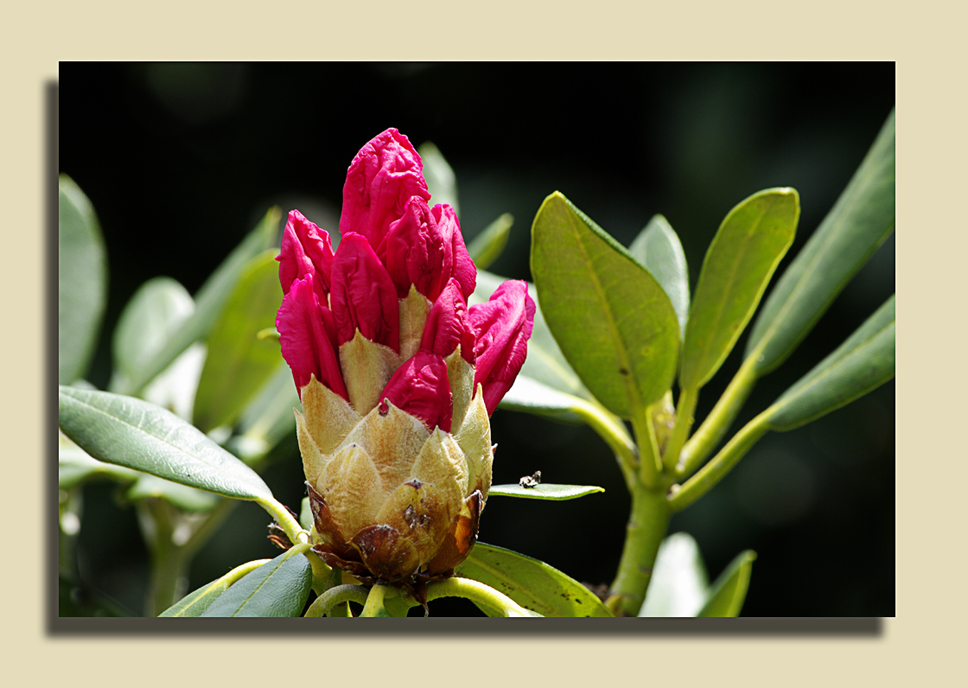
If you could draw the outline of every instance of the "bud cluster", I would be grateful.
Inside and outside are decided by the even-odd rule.
[[[285,295],[276,320],[283,356],[290,366],[304,409],[296,412],[297,432],[314,518],[314,549],[324,561],[365,581],[414,584],[450,575],[472,548],[491,481],[492,458],[489,418],[523,365],[536,309],[523,281],[507,281],[498,288],[487,303],[467,306],[476,284],[476,268],[468,254],[454,209],[444,203],[429,207],[430,194],[422,173],[422,161],[407,138],[393,128],[367,142],[351,163],[344,186],[339,245],[334,252],[329,235],[294,209],[289,215],[279,255],[281,285]]]

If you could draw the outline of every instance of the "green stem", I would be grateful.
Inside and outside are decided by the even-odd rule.
[[[678,463],[675,467],[677,475],[681,478],[692,474],[721,440],[751,392],[757,378],[755,367],[757,353],[755,352],[746,359],[713,409],[683,448]]]
[[[443,597],[463,597],[497,611],[503,612],[506,617],[534,616],[510,598],[489,586],[471,579],[454,577],[433,583],[427,586],[427,602]]]
[[[383,585],[377,584],[372,586],[367,596],[361,615],[361,617],[383,617],[390,616],[384,607],[384,601],[387,591],[387,587]]]
[[[668,503],[672,511],[678,511],[690,505],[706,493],[724,477],[760,438],[770,429],[768,425],[768,412],[765,411],[752,420],[735,435],[712,460],[678,489],[671,493]]]
[[[283,505],[272,497],[265,499],[258,499],[256,500],[275,520],[286,533],[292,543],[296,545],[309,542],[309,535]]]
[[[676,422],[666,447],[663,463],[666,469],[670,470],[677,464],[679,456],[693,423],[695,410],[698,400],[698,388],[687,388],[681,389],[676,410]]]
[[[658,479],[662,469],[654,427],[652,422],[650,409],[646,408],[640,413],[634,414],[631,420],[640,454],[640,461],[638,474],[636,482],[629,486],[630,492],[635,492],[639,483],[652,490],[658,483]]]
[[[305,613],[305,617],[321,617],[326,615],[329,610],[340,604],[348,602],[355,602],[365,606],[367,601],[368,591],[364,586],[344,584],[331,588],[316,599]]]
[[[600,407],[583,400],[576,399],[576,403],[572,406],[571,410],[580,417],[598,433],[615,454],[626,481],[627,485],[630,490],[635,481],[634,472],[638,460],[636,447],[622,422]]]
[[[165,500],[158,498],[148,498],[137,503],[137,514],[143,537],[150,553],[151,569],[146,601],[146,614],[154,617],[170,607],[184,594],[187,583],[186,571],[188,560],[181,548],[174,543],[173,534],[175,529],[173,507]]]
[[[626,537],[616,577],[611,587],[611,595],[606,604],[613,613],[620,616],[637,616],[644,601],[659,547],[667,529],[671,512],[663,490],[646,490],[640,485],[632,493],[632,508],[627,527]]]

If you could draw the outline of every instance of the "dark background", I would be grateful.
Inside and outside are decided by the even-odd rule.
[[[398,127],[416,146],[430,139],[440,148],[457,174],[462,228],[468,241],[503,211],[515,215],[510,244],[490,271],[528,280],[529,226],[544,197],[558,189],[626,247],[655,213],[663,213],[682,239],[694,286],[704,253],[723,216],[738,202],[763,187],[794,186],[803,206],[796,242],[777,272],[781,273],[836,200],[895,104],[894,63],[681,63],[185,64],[61,63],[59,82],[59,171],[70,175],[91,199],[100,219],[108,251],[110,291],[102,338],[90,380],[103,389],[110,374],[110,334],[126,301],[143,281],[162,274],[176,278],[192,293],[272,204],[299,209],[323,228],[336,229],[346,168],[361,145],[388,126]],[[671,531],[686,531],[697,538],[712,579],[744,548],[758,552],[744,616],[891,616],[895,615],[894,383],[798,431],[767,435],[714,491],[673,519]],[[494,466],[494,483],[511,483],[540,469],[546,482],[603,485],[607,493],[562,503],[494,498],[482,517],[480,539],[545,560],[581,582],[610,583],[621,551],[629,500],[613,456],[591,430],[499,409],[492,419],[492,433],[499,447]],[[88,585],[133,613],[140,613],[148,566],[133,510],[119,501],[109,484],[87,485],[78,563]],[[789,362],[760,382],[734,427],[751,418],[835,347],[894,292],[894,243],[891,237],[845,290]],[[192,565],[191,590],[247,560],[275,555],[265,538],[266,515],[254,504],[243,504]],[[295,439],[281,446],[265,477],[278,499],[297,509],[304,490]],[[700,397],[697,420],[707,413],[739,365],[745,337]]]

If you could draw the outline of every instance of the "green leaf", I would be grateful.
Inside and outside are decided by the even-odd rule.
[[[295,430],[294,408],[298,407],[300,403],[289,366],[281,360],[274,373],[240,415],[237,427],[238,435],[230,440],[230,446],[233,452],[248,463],[259,459],[285,438],[294,436]]]
[[[688,271],[685,255],[678,237],[663,215],[655,215],[630,246],[629,252],[656,280],[664,290],[675,310],[680,327],[680,339],[685,331],[690,309],[690,297]]]
[[[712,585],[709,598],[697,616],[702,617],[734,617],[738,616],[742,608],[748,588],[751,574],[752,564],[756,557],[756,552],[747,549],[736,557]]]
[[[206,337],[214,325],[243,271],[251,259],[270,247],[275,238],[281,215],[278,208],[272,207],[261,221],[205,282],[195,297],[196,310],[169,339],[163,348],[141,369],[140,374],[118,391],[133,394],[138,392],[157,375],[167,368],[190,345]]]
[[[838,294],[895,228],[895,115],[892,111],[873,145],[832,209],[779,280],[756,320],[746,347],[746,356],[756,355],[756,373],[761,376],[779,366],[813,327]]]
[[[300,616],[308,598],[312,579],[311,565],[305,556],[285,552],[241,578],[201,613],[201,617],[291,617]]]
[[[604,488],[596,486],[585,486],[541,483],[533,487],[525,488],[519,485],[512,484],[502,485],[492,485],[489,490],[489,497],[494,495],[553,501],[562,501],[574,499],[599,492],[605,492]]]
[[[90,456],[63,434],[59,433],[58,472],[58,485],[61,490],[68,490],[89,480],[103,477],[121,482],[131,482],[137,479],[142,474],[133,470],[100,461]]]
[[[639,614],[640,617],[696,617],[709,597],[708,580],[697,542],[689,535],[681,531],[666,537],[660,546],[649,585],[646,598]]]
[[[893,295],[837,349],[782,395],[766,412],[768,426],[774,430],[790,430],[820,417],[867,393],[895,376],[895,299]]]
[[[466,560],[456,568],[456,575],[476,580],[500,591],[522,606],[545,616],[560,617],[608,617],[613,616],[597,597],[583,585],[543,562],[500,547],[477,543]]]
[[[207,340],[207,348],[214,354],[207,357],[200,378],[194,404],[194,424],[204,432],[232,423],[280,366],[281,356],[278,340],[257,337],[260,331],[273,327],[276,314],[282,299],[278,275],[277,250],[271,249],[251,260],[245,267]]]
[[[160,614],[159,617],[198,617],[209,607],[229,588],[231,581],[221,579],[217,579],[191,593]]]
[[[314,526],[314,519],[310,504],[309,497],[304,497],[301,502],[301,505],[299,517],[299,522],[302,527],[308,531]]]
[[[505,212],[478,234],[467,247],[468,253],[479,270],[483,270],[493,264],[503,251],[508,241],[510,230],[513,224],[513,216]]]
[[[107,262],[102,234],[91,203],[78,186],[63,173],[59,178],[58,233],[58,382],[65,384],[75,382],[86,374],[96,346],[107,295]]]
[[[219,497],[211,493],[159,478],[153,475],[141,474],[132,486],[125,492],[125,497],[131,501],[137,501],[149,498],[161,498],[187,512],[199,513],[209,511],[219,503]]]
[[[112,350],[115,376],[111,384],[111,391],[122,388],[141,372],[164,346],[173,332],[189,318],[195,309],[194,301],[185,288],[175,280],[167,277],[158,277],[145,282],[130,299],[122,312],[112,338]]]
[[[96,459],[138,470],[175,482],[233,498],[251,500],[273,500],[271,491],[256,473],[197,429],[168,411],[148,402],[107,392],[91,391],[62,386],[59,390],[59,426],[63,432],[86,452]]]
[[[799,200],[796,190],[785,188],[765,190],[752,195],[733,208],[724,220],[708,250],[700,273],[683,344],[680,384],[685,389],[698,389],[714,375],[735,344],[756,308],[774,271],[793,241],[799,215]]]
[[[627,251],[556,191],[545,200],[534,221],[531,260],[531,267],[543,312],[549,327],[566,358],[585,385],[605,407],[618,416],[631,417],[662,397],[674,380],[679,342],[679,327],[674,307],[658,282],[629,255]]]
[[[448,204],[454,208],[455,212],[459,212],[456,176],[453,170],[443,155],[434,143],[427,141],[418,148],[418,152],[422,159],[423,165],[423,174],[431,195],[431,205],[442,203]]]

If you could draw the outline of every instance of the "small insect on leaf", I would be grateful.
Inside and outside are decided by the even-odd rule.
[[[519,481],[519,485],[524,488],[533,488],[541,483],[541,470],[535,472],[532,476],[526,476],[522,477]]]

